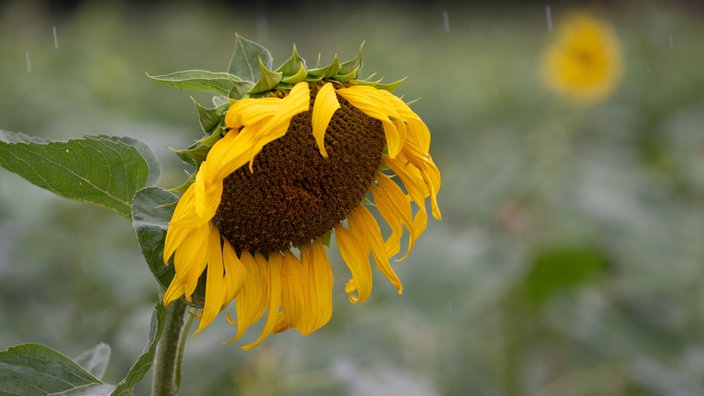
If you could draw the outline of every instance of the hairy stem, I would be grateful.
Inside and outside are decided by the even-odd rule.
[[[187,305],[183,300],[179,299],[171,303],[167,310],[167,315],[162,335],[158,345],[157,352],[153,367],[154,372],[151,396],[173,396],[177,394],[180,386],[182,356],[185,345],[184,334],[184,319],[187,309]]]

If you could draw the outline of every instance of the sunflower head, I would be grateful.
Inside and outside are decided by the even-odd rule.
[[[294,46],[292,56],[277,69],[272,69],[270,53],[257,44],[238,36],[229,72],[186,71],[151,78],[180,88],[199,89],[215,92],[214,107],[197,106],[205,136],[187,149],[175,151],[184,161],[196,167],[196,173],[179,189],[182,193],[167,229],[163,262],[174,266],[175,275],[164,295],[165,305],[181,297],[191,302],[202,301],[199,332],[234,301],[235,319],[228,313],[229,320],[237,326],[236,341],[251,324],[267,314],[263,332],[258,339],[244,348],[252,348],[273,332],[294,328],[306,335],[324,325],[331,318],[333,278],[325,247],[333,237],[352,276],[344,288],[353,304],[368,299],[372,288],[371,260],[401,294],[402,287],[388,260],[400,253],[403,232],[409,234],[404,259],[427,224],[426,199],[435,218],[441,218],[436,199],[441,177],[429,154],[430,134],[426,124],[392,91],[401,81],[389,84],[356,78],[362,65],[361,50],[354,59],[340,63],[336,56],[328,67],[308,68]],[[383,236],[369,205],[389,224],[390,236]]]
[[[595,103],[607,97],[615,88],[621,74],[622,68],[621,52],[618,41],[609,24],[587,13],[576,13],[567,17],[556,29],[557,37],[544,53],[542,61],[542,70],[543,78],[549,88],[556,92],[579,102],[587,104]]]

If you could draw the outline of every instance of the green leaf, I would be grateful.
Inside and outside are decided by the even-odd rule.
[[[152,366],[158,342],[161,337],[167,312],[161,303],[158,303],[152,316],[148,342],[139,358],[131,368],[126,376],[117,386],[111,396],[130,396],[133,387],[142,380],[144,376]]]
[[[74,358],[74,361],[85,369],[90,373],[97,378],[102,378],[105,372],[111,356],[111,350],[109,344],[101,343],[91,349]]]
[[[202,70],[185,70],[157,76],[148,75],[148,77],[155,81],[177,88],[182,89],[208,92],[238,99],[242,97],[253,85],[251,82],[241,80],[239,77],[226,72],[214,72]]]
[[[132,146],[142,155],[142,157],[147,163],[149,170],[149,174],[146,185],[149,186],[156,185],[160,178],[161,174],[160,165],[156,156],[146,143],[131,137],[123,137],[103,136],[101,135],[100,137],[122,142]]]
[[[158,178],[158,167],[155,159],[146,145],[133,139],[102,136],[90,136],[65,142],[50,141],[16,133],[0,130],[0,166],[19,175],[34,184],[66,198],[92,203],[113,210],[130,219],[132,199],[135,192]]]
[[[102,383],[102,382],[71,359],[46,346],[38,344],[22,344],[0,352],[0,395],[35,396],[60,395],[109,395],[116,387]]]
[[[269,70],[263,63],[260,59],[260,77],[255,86],[247,93],[251,94],[255,94],[265,92],[270,90],[277,86],[281,81],[282,77],[282,73]]]
[[[578,247],[562,247],[541,252],[533,259],[532,266],[525,279],[525,286],[529,299],[536,305],[540,306],[551,297],[562,290],[587,282],[605,270],[608,264],[601,251],[594,248],[577,246]]]
[[[236,34],[234,49],[228,68],[229,72],[245,81],[248,81],[253,83],[259,80],[261,75],[260,62],[268,69],[271,69],[273,60],[271,53],[263,46]]]
[[[158,187],[149,187],[137,192],[134,197],[132,212],[133,226],[136,232],[139,245],[151,272],[162,287],[167,289],[174,275],[173,265],[165,265],[163,259],[163,251],[167,227],[179,198],[175,195]]]

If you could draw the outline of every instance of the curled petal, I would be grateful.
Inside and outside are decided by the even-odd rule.
[[[275,327],[279,316],[279,310],[281,303],[281,292],[282,282],[281,277],[282,271],[283,257],[279,252],[270,254],[268,261],[269,273],[269,298],[268,315],[261,334],[259,338],[254,342],[246,345],[241,348],[244,350],[248,350],[255,347],[271,334]]]
[[[358,240],[354,233],[340,225],[335,227],[336,240],[342,257],[349,269],[352,275],[351,279],[347,284],[345,290],[351,303],[356,303],[365,301],[371,293],[372,287],[372,273],[369,261],[369,248],[364,241]]]
[[[349,216],[349,221],[350,231],[356,235],[358,240],[364,240],[366,245],[370,247],[372,255],[376,263],[377,267],[396,288],[398,293],[402,294],[403,288],[400,280],[389,263],[380,229],[375,219],[365,206],[360,205]]]
[[[312,126],[313,134],[320,152],[323,157],[327,158],[328,156],[324,143],[324,137],[330,121],[335,112],[341,107],[338,100],[332,83],[326,83],[318,92],[315,99],[312,115]]]

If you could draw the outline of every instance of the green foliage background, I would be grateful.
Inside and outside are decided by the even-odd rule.
[[[277,65],[288,58],[293,42],[311,65],[320,51],[323,65],[336,53],[350,59],[365,39],[363,77],[375,72],[390,81],[409,76],[399,90],[429,125],[434,136],[431,151],[444,179],[439,198],[445,219],[431,223],[408,260],[394,266],[405,284],[402,298],[379,275],[371,300],[356,306],[349,305],[342,289],[348,275],[334,248],[329,254],[336,269],[335,312],[329,325],[305,338],[292,331],[272,337],[252,351],[242,352],[237,345],[220,345],[235,333],[223,318],[187,343],[182,394],[235,395],[401,394],[412,395],[621,395],[704,394],[704,48],[704,9],[642,1],[598,9],[614,26],[624,50],[625,70],[619,89],[605,104],[583,109],[547,92],[538,77],[537,61],[554,34],[547,30],[545,5],[458,8],[453,2],[409,9],[379,5],[278,8],[262,13],[184,2],[137,9],[114,3],[81,6],[71,14],[56,15],[30,2],[15,1],[0,7],[0,128],[53,139],[77,138],[87,134],[131,136],[146,142],[161,160],[161,187],[171,188],[184,182],[183,164],[167,148],[185,148],[200,136],[196,112],[187,94],[150,81],[147,76],[188,69],[226,70],[235,31],[270,48]],[[42,342],[72,357],[104,341],[113,347],[105,380],[114,383],[122,378],[145,345],[152,308],[158,299],[156,283],[144,263],[130,221],[103,209],[58,198],[10,173],[0,171],[0,350],[24,342]],[[571,9],[565,5],[551,6],[554,24]],[[203,104],[209,97],[192,93]],[[135,394],[146,394],[146,383]]]

